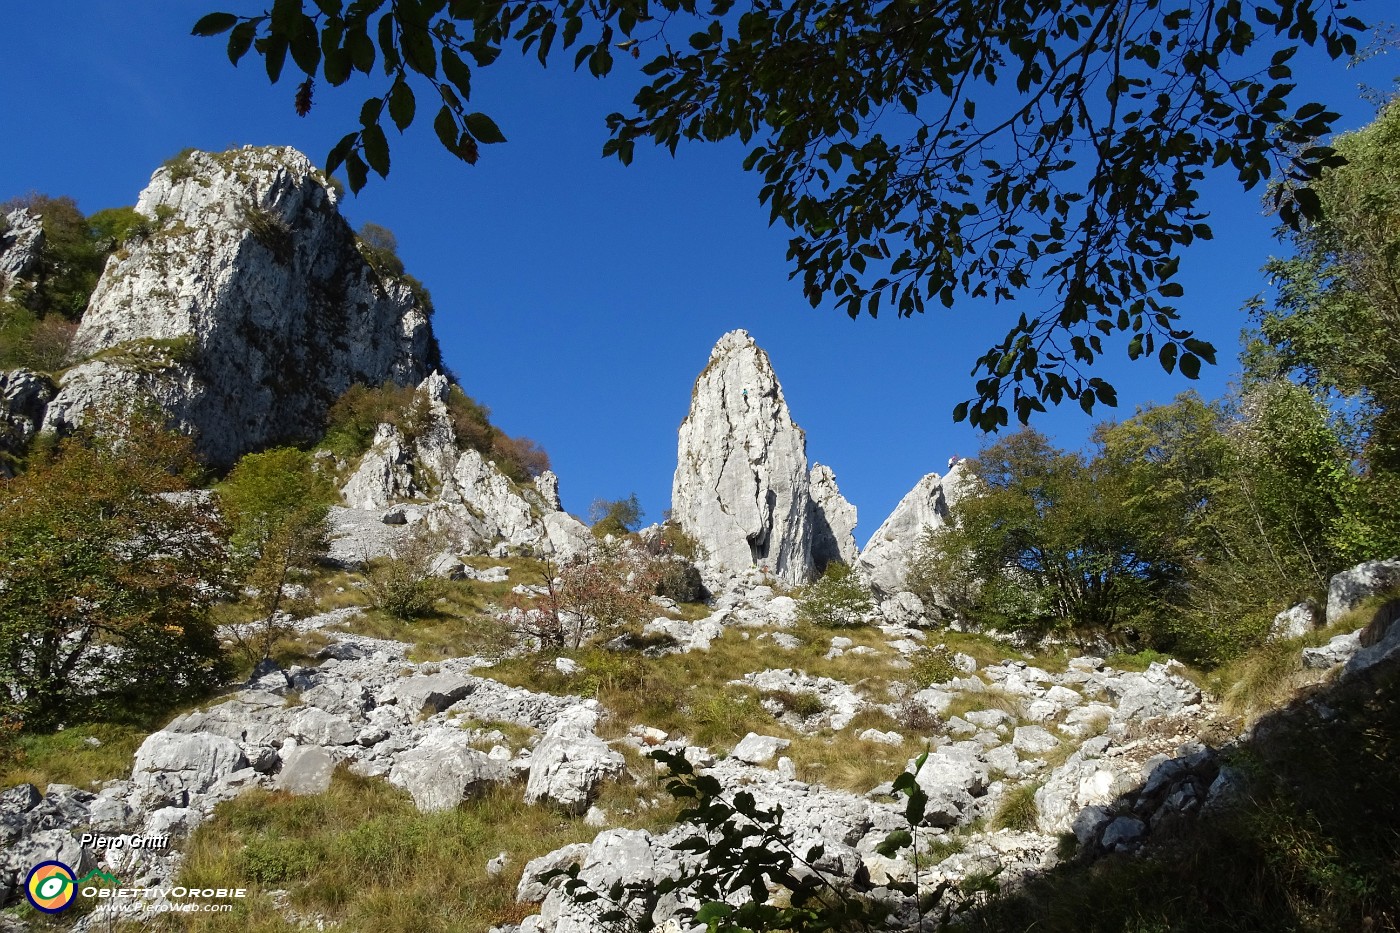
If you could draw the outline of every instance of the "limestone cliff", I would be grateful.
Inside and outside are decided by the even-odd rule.
[[[158,226],[155,232],[111,257],[75,336],[60,393],[50,406],[46,426],[62,430],[78,422],[86,411],[119,393],[149,392],[194,439],[200,452],[214,463],[228,463],[246,451],[273,443],[311,437],[321,428],[327,407],[353,383],[418,383],[440,364],[424,303],[406,281],[378,274],[362,255],[353,232],[336,207],[337,196],[327,179],[293,148],[247,148],[219,154],[190,152],[158,169],[136,206]]]
[[[948,522],[950,506],[955,503],[968,479],[965,469],[958,463],[950,467],[948,473],[941,477],[935,473],[926,474],[901,501],[871,537],[860,553],[856,568],[878,594],[888,596],[903,591],[908,570],[908,559],[925,531],[942,527]]]
[[[736,571],[759,565],[786,582],[799,583],[813,576],[822,560],[853,553],[854,542],[844,543],[854,525],[854,509],[841,498],[828,468],[819,467],[820,497],[813,498],[803,431],[794,423],[768,356],[744,330],[735,330],[720,337],[696,383],[689,412],[679,431],[678,464],[673,483],[673,509],[677,521],[704,549],[711,564],[720,571]]]

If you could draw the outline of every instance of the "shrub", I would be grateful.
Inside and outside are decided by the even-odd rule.
[[[615,500],[595,499],[589,509],[589,517],[594,534],[601,538],[610,534],[619,538],[637,529],[640,525],[644,513],[637,495],[633,492],[625,499]]]
[[[655,594],[672,599],[679,603],[688,602],[698,602],[704,600],[708,594],[699,569],[685,558],[656,558],[653,564],[656,569],[657,579]]]
[[[857,576],[844,563],[832,562],[827,567],[821,578],[801,588],[797,602],[799,617],[809,623],[826,627],[848,627],[864,624],[865,616],[875,607],[871,595]]]
[[[281,215],[249,200],[240,206],[240,215],[253,239],[266,248],[278,262],[285,264],[291,260],[293,251],[292,229]]]
[[[1028,832],[1035,831],[1039,814],[1035,796],[1040,784],[1030,783],[1015,788],[1007,792],[1000,802],[991,822],[992,828]]]
[[[431,614],[444,589],[444,581],[432,574],[432,560],[442,550],[443,540],[430,532],[419,530],[412,534],[387,556],[371,562],[366,572],[367,580],[365,591],[372,606],[396,618],[407,621]]]
[[[328,548],[327,510],[335,495],[331,484],[315,467],[310,455],[293,448],[279,448],[247,455],[239,460],[220,490],[221,503],[229,526],[237,570],[243,582],[257,590],[256,603],[264,621],[249,637],[239,641],[253,666],[269,656],[276,633],[273,621],[282,605],[283,586],[315,567]]]
[[[34,457],[27,472],[4,485],[0,503],[0,695],[35,726],[51,725],[79,703],[89,717],[110,709],[152,708],[200,694],[224,677],[227,669],[207,611],[223,589],[226,554],[213,512],[198,498],[164,495],[185,489],[191,449],[189,439],[165,431],[157,416],[143,408],[97,412],[86,429],[61,442],[52,455]]]
[[[958,677],[961,673],[955,665],[951,654],[945,645],[939,645],[921,648],[912,658],[911,679],[920,688],[925,688],[933,685],[950,681]]]

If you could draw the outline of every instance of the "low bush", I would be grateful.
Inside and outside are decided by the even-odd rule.
[[[799,619],[823,627],[849,627],[864,624],[866,615],[874,608],[873,598],[859,578],[844,564],[833,562],[826,569],[821,578],[800,589],[797,601]]]

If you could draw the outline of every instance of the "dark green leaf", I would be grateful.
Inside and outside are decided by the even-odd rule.
[[[377,123],[364,128],[361,134],[365,157],[371,167],[382,177],[388,177],[390,163],[389,149],[386,137],[381,127]]]
[[[238,22],[239,18],[234,14],[219,12],[214,12],[206,15],[197,21],[192,30],[192,35],[199,36],[212,36],[220,34],[234,27]]]
[[[1178,349],[1175,343],[1168,342],[1162,346],[1159,352],[1159,361],[1163,369],[1169,374],[1174,370],[1178,353]]]
[[[227,51],[230,62],[236,66],[251,47],[256,34],[257,25],[256,21],[246,21],[234,27],[229,37]]]
[[[503,143],[506,139],[492,119],[483,113],[475,112],[466,115],[465,120],[466,129],[476,140],[484,144]]]
[[[397,80],[391,88],[388,106],[390,116],[397,128],[402,132],[412,123],[415,115],[416,103],[413,92],[408,83],[402,80]]]
[[[461,60],[457,53],[445,47],[442,52],[442,63],[444,76],[457,88],[463,100],[470,99],[471,81],[471,71],[469,66]]]
[[[400,39],[405,60],[410,68],[433,79],[437,74],[437,59],[433,39],[427,27],[416,24],[400,23]]]

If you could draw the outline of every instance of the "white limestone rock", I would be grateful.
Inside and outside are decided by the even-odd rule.
[[[547,730],[533,753],[525,796],[527,804],[546,799],[575,815],[584,814],[595,797],[603,777],[619,773],[625,769],[625,759],[594,734],[598,714],[584,704],[567,709]]]
[[[40,256],[44,242],[44,236],[41,216],[19,207],[4,216],[3,232],[0,232],[0,297],[4,296],[17,281],[28,276],[33,270]]]
[[[47,376],[25,369],[11,371],[0,371],[0,452],[19,452],[29,443],[42,425],[48,405],[58,391]]]
[[[354,509],[367,510],[382,509],[399,500],[412,497],[415,490],[403,436],[392,424],[379,424],[370,449],[362,457],[358,466],[342,488],[341,495],[347,506]]]
[[[508,781],[511,776],[509,766],[470,746],[470,736],[458,729],[438,727],[432,730],[414,747],[398,755],[389,774],[390,783],[407,790],[413,798],[417,809],[422,812],[434,812],[452,809],[468,797],[481,793],[494,783]]]
[[[1393,590],[1400,590],[1400,557],[1384,560],[1368,561],[1333,576],[1329,583],[1326,611],[1326,622],[1331,624],[1363,602],[1368,597]]]
[[[820,502],[812,498],[804,435],[792,418],[768,356],[744,330],[735,330],[720,337],[695,385],[690,410],[679,430],[677,469],[673,481],[673,512],[678,523],[703,548],[712,567],[720,573],[743,571],[752,566],[766,568],[774,577],[788,583],[803,583],[815,573],[814,542],[820,537],[819,551],[840,553],[842,529],[853,523],[828,471],[821,472]],[[834,511],[816,523],[814,517],[828,507]]]
[[[248,762],[238,744],[230,738],[206,733],[188,734],[160,731],[151,735],[142,743],[135,756],[132,775],[133,792],[132,803],[136,810],[147,810],[163,805],[186,806],[192,797],[207,792],[221,779],[247,766]]]
[[[935,473],[926,474],[901,501],[865,544],[855,565],[858,571],[881,596],[890,596],[904,591],[908,569],[908,559],[926,531],[943,527],[948,521],[950,507],[957,499],[968,480],[964,467],[957,463],[942,477]]]
[[[138,213],[163,219],[159,230],[110,259],[69,350],[73,367],[49,409],[47,425],[62,430],[80,422],[92,406],[132,388],[149,390],[210,461],[227,464],[249,450],[317,435],[329,405],[354,382],[415,384],[425,378],[439,356],[427,314],[407,282],[375,273],[359,252],[353,231],[339,213],[329,180],[294,148],[246,148],[218,154],[192,152],[157,170],[137,204]]]
[[[1278,640],[1299,638],[1316,628],[1321,620],[1321,614],[1318,607],[1311,600],[1307,600],[1277,614],[1270,628],[1269,640]]]
[[[853,564],[858,556],[858,548],[854,535],[857,519],[857,509],[840,494],[832,468],[822,464],[814,464],[809,473],[809,491],[811,506],[809,521],[812,528],[812,560],[818,569],[834,561],[849,565]]]

